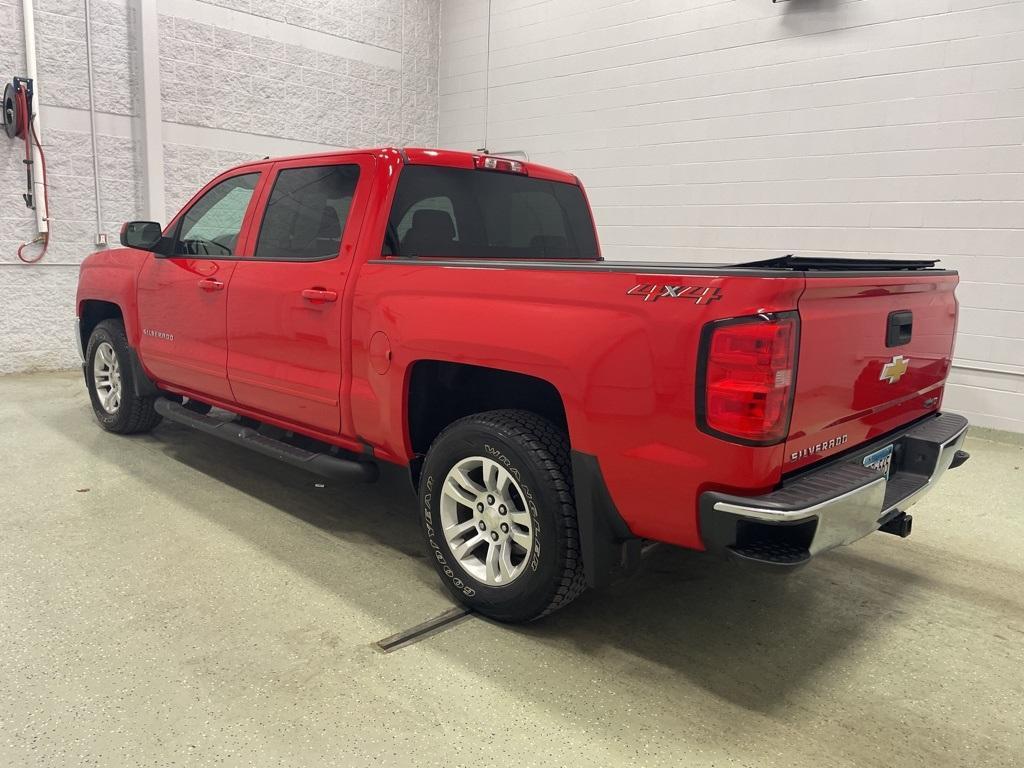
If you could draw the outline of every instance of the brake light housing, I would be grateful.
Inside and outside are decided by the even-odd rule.
[[[527,174],[525,164],[519,161],[495,156],[482,155],[474,157],[474,164],[477,169],[488,170],[526,175]]]
[[[789,431],[796,380],[799,333],[799,315],[795,311],[734,318],[709,323],[702,331],[698,367],[696,412],[699,429],[731,442],[762,446],[778,444],[786,439]]]

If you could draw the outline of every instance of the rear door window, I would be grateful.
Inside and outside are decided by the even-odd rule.
[[[577,185],[532,178],[523,175],[471,169],[410,165],[402,170],[389,220],[389,234],[384,253],[414,256],[509,258],[594,259],[599,256],[590,213],[582,192]]]
[[[255,258],[275,260],[314,260],[337,257],[359,175],[359,165],[345,164],[283,169],[278,173],[265,210],[254,254]]]

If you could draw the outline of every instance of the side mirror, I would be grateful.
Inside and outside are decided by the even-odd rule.
[[[149,251],[155,251],[162,240],[162,229],[160,223],[149,221],[130,221],[123,225],[120,235],[120,241],[123,246]]]

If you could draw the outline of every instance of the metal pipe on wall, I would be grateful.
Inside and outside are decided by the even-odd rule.
[[[41,102],[38,77],[35,41],[34,12],[32,0],[22,0],[23,24],[26,64],[26,76],[33,81],[34,105],[32,120],[32,127],[39,142],[42,143],[42,135],[39,116],[39,106]],[[48,218],[48,211],[41,170],[42,162],[39,150],[33,143],[32,149],[33,169],[33,190],[37,228],[37,232],[44,233],[49,231]]]
[[[94,242],[100,244],[101,234],[105,232],[103,221],[100,184],[100,168],[97,143],[96,114],[94,91],[93,62],[91,48],[91,9],[90,0],[84,0],[85,26],[85,40],[88,100],[91,146],[93,161],[94,187],[96,226]]]
[[[138,56],[141,86],[141,141],[146,218],[153,221],[165,221],[163,145],[159,59],[159,38],[157,0],[132,0],[137,4],[138,24]]]

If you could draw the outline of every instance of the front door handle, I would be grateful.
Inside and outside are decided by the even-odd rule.
[[[320,288],[310,288],[302,291],[303,298],[315,302],[333,302],[337,300],[338,296],[337,292]]]
[[[214,278],[203,278],[198,281],[198,286],[203,290],[209,292],[216,291],[220,291],[224,289],[224,283]]]

